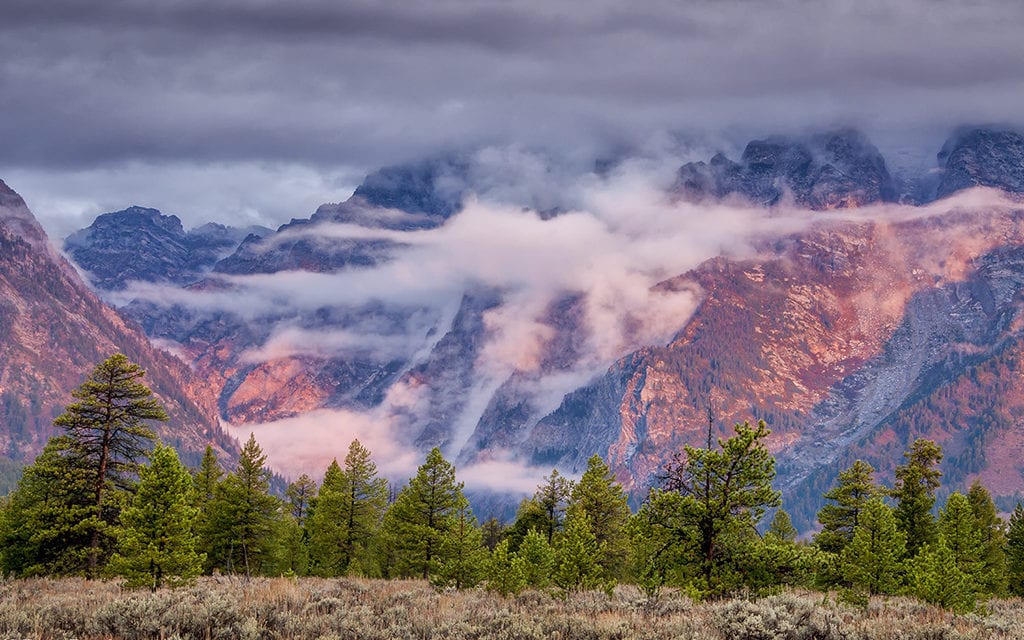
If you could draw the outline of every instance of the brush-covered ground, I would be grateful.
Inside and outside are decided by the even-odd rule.
[[[122,590],[117,582],[37,579],[0,582],[0,638],[63,639],[308,639],[546,639],[550,640],[645,639],[778,640],[886,639],[1024,639],[1024,602],[1018,600],[988,601],[985,615],[956,616],[913,599],[895,598],[873,599],[866,608],[853,608],[816,592],[789,591],[761,598],[698,602],[671,593],[651,602],[633,587],[618,587],[612,595],[596,592],[572,594],[566,600],[531,591],[509,600],[485,591],[438,592],[425,582],[346,579],[250,579],[206,578],[189,588],[151,592]]]

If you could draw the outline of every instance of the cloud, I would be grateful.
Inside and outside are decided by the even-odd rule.
[[[619,148],[633,147],[665,131],[715,135],[736,142],[769,133],[844,124],[861,125],[885,148],[902,148],[911,142],[931,162],[945,132],[964,121],[1022,123],[1018,106],[1024,102],[1023,8],[1013,0],[926,0],[811,3],[801,0],[690,2],[655,1],[627,8],[612,1],[564,0],[509,3],[486,0],[448,0],[410,5],[351,0],[310,0],[282,5],[255,0],[90,3],[7,1],[0,29],[0,140],[0,173],[21,170],[29,201],[62,201],[69,215],[85,216],[95,203],[94,191],[112,192],[117,183],[137,185],[142,204],[185,203],[190,192],[218,205],[195,209],[286,221],[271,195],[279,188],[272,176],[218,193],[206,180],[195,186],[169,179],[144,180],[157,168],[220,166],[233,173],[263,163],[298,166],[326,181],[441,150],[517,144],[592,159]],[[62,184],[67,176],[100,169],[93,184]],[[100,207],[113,210],[129,203],[104,200]]]

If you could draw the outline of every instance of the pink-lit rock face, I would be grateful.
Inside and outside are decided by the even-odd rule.
[[[170,422],[158,428],[161,437],[182,451],[186,460],[197,460],[208,442],[214,445],[224,460],[231,460],[237,447],[218,425],[215,391],[201,382],[182,361],[153,347],[137,325],[125,321],[118,313],[101,302],[87,287],[72,267],[50,248],[48,240],[22,199],[0,182],[0,398],[0,450],[15,460],[30,462],[54,432],[51,422],[72,399],[71,391],[81,384],[96,364],[115,352],[122,352],[148,372],[144,382],[152,388],[171,416]]]

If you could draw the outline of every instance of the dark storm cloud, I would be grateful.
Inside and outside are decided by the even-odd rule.
[[[513,142],[582,157],[642,144],[664,130],[721,135],[733,141],[779,131],[854,123],[878,137],[933,136],[936,149],[947,130],[963,121],[1018,121],[1024,100],[1024,7],[1014,0],[953,1],[943,0],[813,2],[805,0],[623,3],[604,0],[371,2],[317,0],[197,2],[6,0],[0,18],[0,173],[16,168],[58,176],[70,172],[169,163],[224,166],[281,163],[349,176],[379,165],[448,149]]]

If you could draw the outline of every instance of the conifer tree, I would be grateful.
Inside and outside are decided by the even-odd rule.
[[[775,475],[775,462],[762,441],[770,434],[763,420],[755,428],[746,423],[735,425],[736,435],[724,441],[719,439],[717,449],[704,449],[685,446],[685,456],[677,456],[665,471],[665,490],[680,494],[683,500],[663,502],[676,506],[678,513],[672,514],[659,509],[659,517],[667,526],[676,527],[671,537],[679,544],[688,547],[685,552],[699,568],[702,585],[698,587],[706,593],[720,593],[735,587],[739,577],[731,559],[730,546],[749,539],[767,509],[780,505],[780,493],[772,489],[771,483]]]
[[[874,469],[867,463],[858,459],[850,468],[840,472],[834,487],[825,493],[823,497],[830,502],[823,506],[817,515],[818,522],[823,526],[815,538],[815,543],[821,550],[832,553],[840,553],[852,539],[854,529],[858,523],[859,515],[869,500],[879,495],[880,491],[873,479]]]
[[[209,571],[228,555],[227,541],[219,527],[214,509],[224,472],[211,445],[207,445],[199,468],[193,476],[193,498],[197,513],[194,527],[196,538],[196,547],[207,555],[203,570]]]
[[[92,530],[90,525],[94,512],[93,476],[91,470],[79,463],[76,443],[68,436],[57,436],[49,440],[43,451],[30,466],[26,467],[15,491],[9,496],[0,521],[0,565],[5,576],[22,577],[49,575],[86,575]]]
[[[526,585],[532,588],[539,589],[547,587],[550,582],[555,560],[554,550],[547,540],[546,535],[532,528],[524,538],[517,555],[522,560],[524,577]]]
[[[138,468],[156,437],[147,421],[168,421],[168,416],[148,387],[139,381],[146,373],[119,352],[99,364],[80,387],[71,393],[76,401],[66,407],[65,412],[54,420],[54,425],[62,429],[76,444],[78,463],[91,471],[94,513],[84,524],[91,530],[86,574],[96,578],[102,559],[113,546],[113,527],[117,526],[121,508],[128,497],[113,495],[120,491],[131,491]]]
[[[879,498],[871,498],[862,511],[852,539],[842,553],[842,571],[845,579],[857,589],[861,589],[872,595],[896,593],[901,583],[902,569],[901,559],[905,552],[905,535],[898,529],[893,511]]]
[[[455,514],[461,498],[463,485],[456,481],[454,468],[444,457],[436,446],[427,456],[417,473],[401,491],[387,512],[383,529],[387,533],[388,550],[393,558],[395,572],[400,576],[429,578],[435,566],[444,560],[442,556],[442,540],[452,525],[452,518]]]
[[[297,480],[289,484],[286,490],[286,495],[289,513],[300,527],[304,527],[306,520],[308,516],[311,504],[315,500],[317,493],[317,486],[315,481],[310,478],[307,474],[302,474]]]
[[[944,508],[940,513],[938,528],[943,538],[943,543],[949,551],[949,556],[967,580],[967,589],[973,591],[984,583],[984,549],[979,531],[968,497],[958,492],[950,495]]]
[[[621,579],[624,573],[628,554],[627,537],[625,529],[631,514],[625,493],[616,481],[609,468],[602,458],[595,454],[589,459],[587,468],[579,481],[572,489],[570,507],[576,506],[585,514],[598,546],[602,551],[597,560],[601,567],[605,576],[612,579]]]
[[[906,557],[913,557],[921,547],[936,540],[936,522],[931,512],[935,502],[935,493],[940,485],[941,473],[937,467],[943,456],[941,449],[935,442],[918,438],[904,455],[905,463],[897,468],[895,473],[896,481],[892,495],[897,501],[895,512],[898,525],[906,539]]]
[[[1018,502],[1011,516],[1007,533],[1006,552],[1008,591],[1015,596],[1024,596],[1024,506]]]
[[[604,556],[604,550],[597,540],[586,512],[579,505],[570,505],[565,522],[565,529],[556,546],[556,567],[552,578],[554,583],[566,593],[606,587],[610,583],[606,581],[603,569],[598,559]]]
[[[956,613],[968,613],[975,609],[977,599],[971,580],[957,565],[954,554],[946,543],[944,535],[939,534],[936,542],[926,545],[922,550],[911,562],[910,576],[912,593],[923,600],[950,610]]]
[[[970,488],[968,495],[976,526],[980,533],[983,550],[982,554],[983,568],[979,586],[983,592],[998,596],[1005,596],[1007,592],[1007,570],[1005,550],[1006,540],[1006,523],[999,517],[997,508],[988,490],[976,480]]]
[[[177,586],[188,583],[201,573],[203,557],[196,553],[193,529],[197,509],[193,506],[192,479],[185,467],[181,465],[173,448],[158,444],[150,456],[150,464],[141,469],[138,489],[130,505],[122,514],[122,530],[118,551],[111,560],[109,568],[114,575],[125,576],[127,587],[148,587],[154,591],[163,586]]]
[[[310,516],[308,525],[314,570],[318,575],[331,576],[359,573],[366,575],[375,573],[370,556],[371,543],[379,531],[387,500],[388,491],[387,480],[377,477],[377,470],[370,453],[358,440],[353,440],[346,457],[344,470],[335,461],[327,468],[314,511]]]
[[[484,545],[490,553],[495,549],[497,545],[505,536],[505,530],[501,523],[496,517],[493,516],[485,521],[482,527],[483,539]]]
[[[281,516],[280,501],[269,494],[271,472],[265,468],[266,456],[251,433],[241,452],[237,468],[220,483],[212,509],[211,527],[218,533],[214,546],[226,554],[222,558],[215,558],[215,566],[230,573],[243,573],[248,577],[273,567]]]
[[[483,545],[483,536],[468,502],[464,496],[459,496],[451,521],[451,525],[442,537],[439,558],[430,580],[436,586],[460,589],[474,587],[483,579],[489,555]]]
[[[490,591],[497,592],[503,596],[518,595],[526,586],[524,575],[524,561],[509,550],[509,541],[505,539],[500,541],[492,552],[485,568],[486,588]]]
[[[540,507],[544,515],[543,528],[537,529],[544,534],[549,544],[553,542],[555,534],[562,530],[568,501],[573,492],[574,483],[560,474],[557,469],[553,469],[550,475],[546,476],[543,484],[538,487],[533,499]]]

